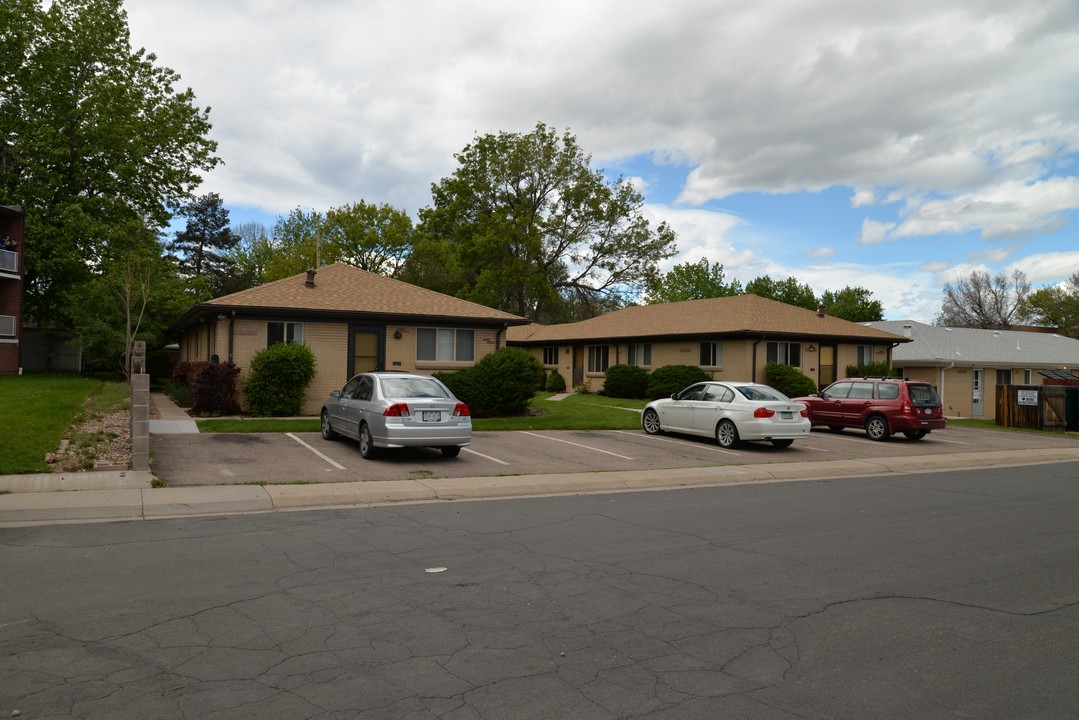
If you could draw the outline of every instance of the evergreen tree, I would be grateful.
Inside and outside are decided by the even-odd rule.
[[[217,193],[210,193],[197,198],[182,210],[182,215],[188,218],[185,229],[176,233],[175,239],[168,244],[168,249],[181,275],[187,278],[202,278],[213,296],[217,296],[232,273],[233,260],[230,255],[238,246],[240,238],[229,226],[229,214]]]

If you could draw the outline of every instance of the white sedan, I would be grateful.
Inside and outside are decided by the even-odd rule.
[[[792,400],[770,386],[755,383],[714,381],[695,384],[668,398],[656,400],[646,405],[642,415],[642,426],[646,433],[653,434],[669,431],[715,438],[722,448],[734,448],[740,441],[758,440],[769,441],[777,448],[789,447],[795,439],[809,436],[811,426],[808,411],[804,404]]]

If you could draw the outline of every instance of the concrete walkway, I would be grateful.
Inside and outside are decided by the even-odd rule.
[[[151,402],[158,412],[159,418],[149,420],[149,434],[165,434],[198,433],[199,431],[195,421],[184,410],[173,403],[169,397],[162,393],[151,393]]]

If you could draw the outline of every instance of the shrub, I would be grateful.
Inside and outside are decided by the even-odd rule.
[[[239,369],[233,362],[206,364],[192,379],[188,386],[192,411],[198,415],[220,415],[235,414],[239,412],[239,406],[236,389],[236,378],[239,374]]]
[[[625,364],[616,364],[607,368],[605,375],[605,381],[601,391],[604,396],[619,398],[643,398],[647,393],[649,381],[648,373],[642,367]]]
[[[861,365],[849,365],[846,369],[846,377],[889,377],[894,375],[894,371],[891,365],[888,361],[879,361]]]
[[[452,373],[437,373],[436,377],[443,381],[457,397],[468,405],[473,416],[486,417],[523,414],[540,386],[540,380],[543,376],[542,364],[531,354],[518,348],[505,347],[484,357],[472,368]]]
[[[191,397],[190,387],[196,375],[210,363],[203,361],[192,362],[188,361],[180,361],[173,367],[171,375],[171,385],[165,389],[170,398],[180,407],[190,407]]]
[[[710,376],[698,366],[680,365],[669,365],[655,369],[648,378],[647,397],[651,399],[666,398],[692,384],[709,380]]]
[[[546,379],[545,390],[554,393],[561,393],[565,391],[567,386],[564,377],[556,370],[552,370],[550,374]]]
[[[765,372],[769,385],[791,398],[811,395],[818,392],[817,384],[798,369],[784,364],[770,363],[766,365]]]
[[[258,416],[294,416],[301,414],[306,389],[314,378],[316,360],[310,348],[303,344],[277,343],[257,353],[252,360],[247,377],[243,385],[252,414]]]

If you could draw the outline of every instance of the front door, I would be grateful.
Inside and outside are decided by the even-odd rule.
[[[972,409],[971,413],[973,417],[981,417],[984,411],[983,398],[984,391],[983,390],[984,381],[983,377],[984,373],[983,369],[976,368],[972,370]]]
[[[348,374],[350,378],[361,373],[384,369],[384,352],[383,339],[385,335],[385,328],[364,326],[350,326],[349,349],[349,363]]]
[[[818,388],[823,389],[837,380],[837,372],[836,357],[837,349],[835,345],[821,345],[819,349],[818,368]]]

